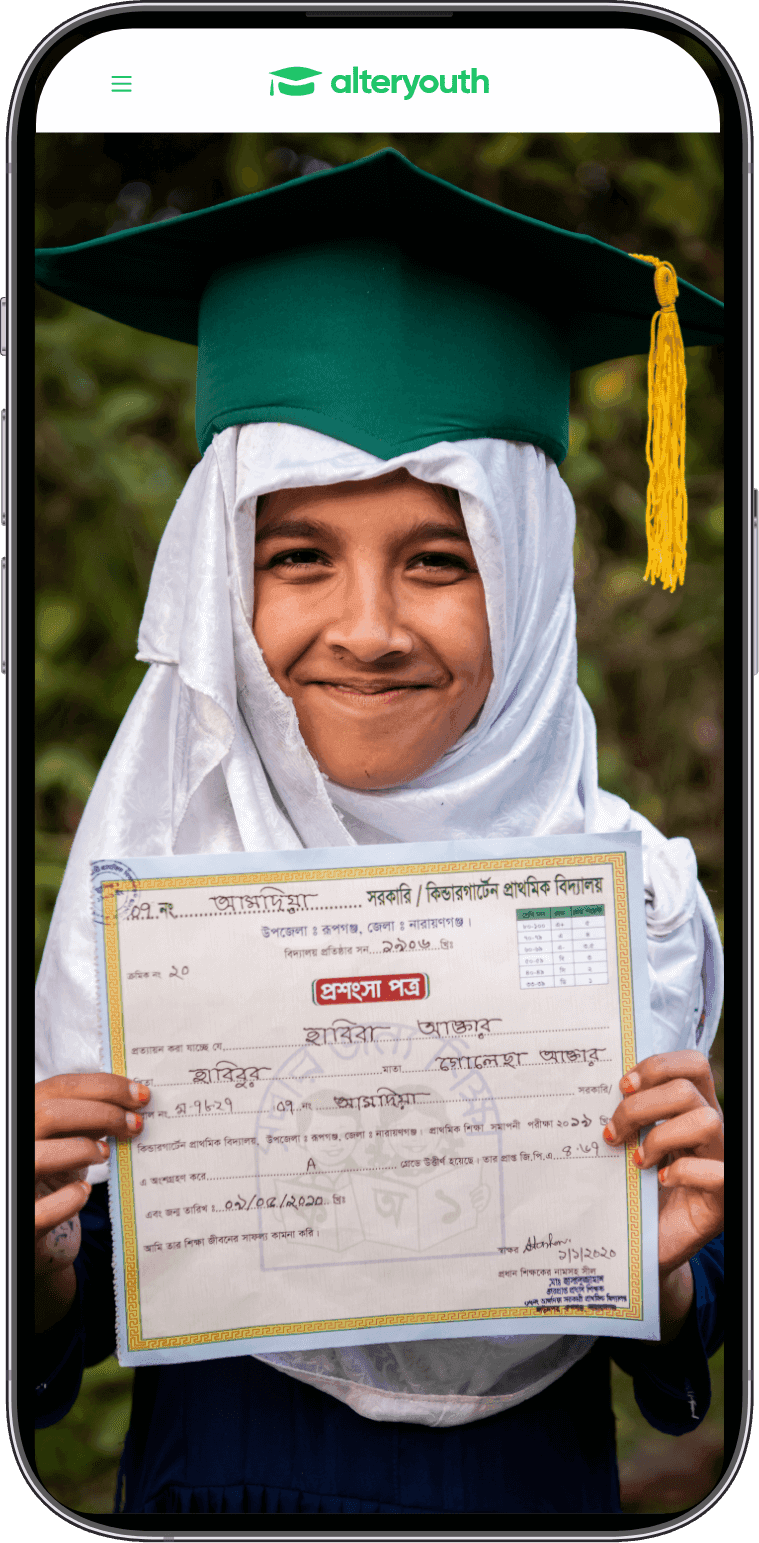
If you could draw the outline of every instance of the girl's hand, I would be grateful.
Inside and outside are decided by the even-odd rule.
[[[724,1155],[723,1120],[708,1061],[700,1052],[686,1051],[660,1054],[644,1059],[621,1079],[619,1086],[624,1096],[603,1134],[610,1146],[636,1141],[633,1161],[642,1169],[659,1168],[659,1268],[662,1298],[663,1339],[671,1338],[688,1312],[693,1294],[693,1278],[687,1263],[702,1246],[720,1233],[724,1224]],[[640,1144],[640,1127],[654,1126]]]
[[[107,1073],[60,1075],[38,1083],[35,1090],[35,1282],[38,1331],[48,1328],[65,1316],[77,1290],[73,1267],[81,1242],[79,1214],[91,1191],[84,1178],[89,1165],[102,1163],[110,1151],[105,1136],[127,1139],[139,1133],[144,1122],[136,1111],[149,1102],[150,1090],[123,1077]]]

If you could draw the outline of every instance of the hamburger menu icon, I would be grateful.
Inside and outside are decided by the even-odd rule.
[[[314,93],[314,81],[312,77],[318,76],[321,72],[310,68],[299,66],[294,66],[270,72],[272,76],[276,77],[280,93],[291,96],[302,96]],[[271,82],[270,94],[274,95],[274,78]]]

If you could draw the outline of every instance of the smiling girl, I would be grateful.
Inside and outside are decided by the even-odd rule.
[[[414,781],[456,743],[478,715],[491,684],[493,672],[483,587],[458,502],[452,491],[416,482],[403,470],[367,483],[281,491],[263,500],[257,520],[253,631],[272,678],[293,702],[302,735],[323,774],[343,787],[376,790]]]
[[[133,1512],[507,1513],[620,1510],[609,1387],[609,1352],[633,1374],[639,1404],[659,1430],[690,1431],[709,1405],[707,1357],[719,1342],[723,1128],[706,1055],[719,1016],[721,965],[716,928],[687,841],[668,841],[597,782],[594,719],[577,686],[572,554],[574,508],[558,472],[560,411],[548,385],[568,373],[564,343],[510,291],[431,267],[410,252],[356,245],[357,202],[341,256],[351,268],[335,275],[335,246],[295,255],[306,266],[299,285],[288,267],[288,299],[302,296],[298,392],[286,346],[292,314],[281,304],[262,398],[251,376],[211,412],[201,438],[204,453],[173,513],[159,549],[140,635],[139,657],[152,665],[106,760],[78,832],[49,936],[39,987],[37,1284],[40,1423],[52,1423],[75,1399],[83,1366],[113,1348],[113,1296],[102,1138],[131,1139],[150,1090],[100,1071],[88,861],[107,855],[247,851],[634,828],[642,833],[652,1017],[657,1051],[625,1076],[605,1140],[635,1143],[638,1166],[659,1168],[661,1343],[633,1343],[545,1333],[274,1354],[138,1369],[120,1507]],[[427,291],[426,335],[437,339],[437,362],[423,368],[394,335],[395,282],[405,286],[405,327]],[[213,330],[233,291],[243,312],[252,273],[239,260],[202,282],[201,314]],[[440,353],[462,313],[480,315],[464,383]],[[203,347],[206,397],[232,375],[236,332]],[[375,345],[384,373],[379,407],[364,381],[367,286],[373,286]],[[608,264],[630,263],[643,337],[649,332],[638,264],[613,251]],[[413,170],[383,161],[397,200]],[[329,327],[313,295],[328,270],[331,277]],[[374,208],[376,167],[365,162],[356,174]],[[257,285],[275,284],[268,256],[257,262]],[[540,227],[549,246],[581,239]],[[173,242],[182,218],[148,239]],[[133,262],[146,233],[128,233]],[[94,1164],[91,1190],[75,1172]]]

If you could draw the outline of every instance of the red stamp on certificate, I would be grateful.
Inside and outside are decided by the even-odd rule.
[[[429,977],[425,974],[416,972],[400,974],[386,974],[358,977],[322,979],[312,982],[312,994],[314,1002],[320,1005],[330,1005],[343,1001],[355,1003],[366,1002],[382,1002],[408,1000],[419,1000],[429,995]]]

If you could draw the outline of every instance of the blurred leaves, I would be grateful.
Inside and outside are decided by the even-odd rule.
[[[197,457],[193,413],[195,350],[105,322],[101,317],[40,293],[37,339],[37,431],[35,464],[37,499],[36,701],[38,755],[35,778],[37,807],[36,932],[39,957],[73,834],[100,765],[145,671],[134,659],[139,624],[157,545],[172,508]]]
[[[37,1431],[35,1442],[36,1465],[41,1482],[51,1495],[70,1509],[93,1513],[113,1513],[118,1465],[129,1422],[134,1374],[132,1369],[119,1367],[114,1356],[102,1363],[85,1370],[78,1399],[66,1418],[46,1430]]]

